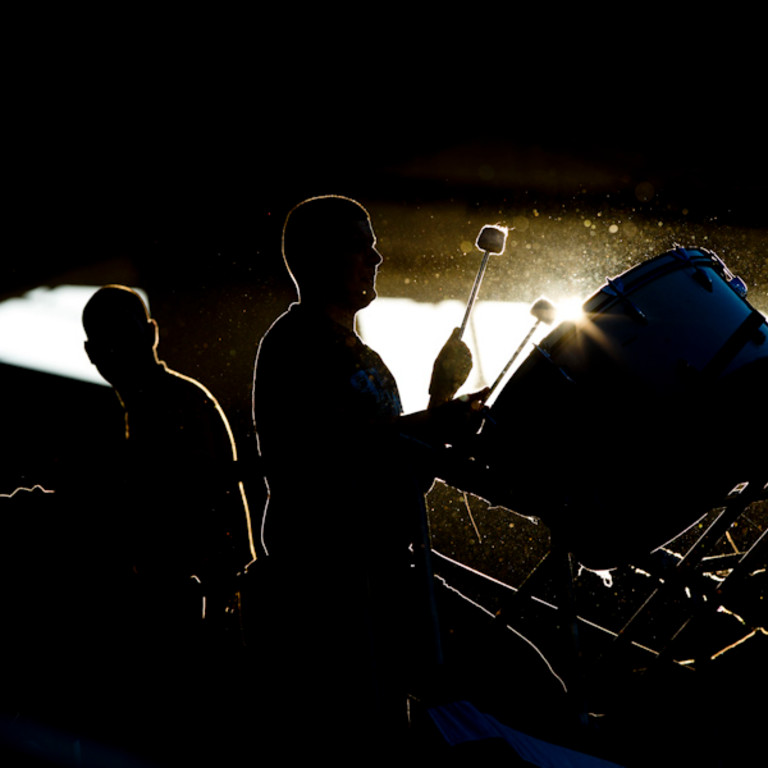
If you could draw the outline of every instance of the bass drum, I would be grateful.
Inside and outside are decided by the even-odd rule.
[[[651,259],[610,280],[585,302],[581,319],[557,326],[528,356],[501,391],[479,435],[471,458],[484,469],[481,487],[468,489],[526,515],[538,516],[586,566],[609,568],[664,544],[718,505],[737,483],[748,481],[767,467],[768,326],[765,318],[746,301],[744,288],[715,253],[678,248]]]

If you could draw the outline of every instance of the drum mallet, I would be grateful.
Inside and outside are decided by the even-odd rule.
[[[492,225],[488,225],[483,227],[476,240],[475,246],[483,252],[483,258],[474,282],[467,305],[463,321],[460,327],[459,339],[463,336],[483,278],[489,260],[490,254],[498,255],[504,252],[508,228]]]
[[[524,339],[498,376],[490,388],[486,400],[488,399],[502,381],[512,365],[529,341],[541,322],[548,324],[553,324],[556,314],[556,307],[548,299],[541,297],[531,306],[530,313],[537,319]]]

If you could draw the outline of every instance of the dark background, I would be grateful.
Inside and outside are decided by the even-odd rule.
[[[413,7],[329,8],[250,9],[242,15],[187,9],[162,16],[125,7],[102,11],[47,10],[8,19],[3,105],[3,216],[0,301],[42,285],[125,283],[145,289],[161,331],[160,355],[171,367],[203,380],[223,403],[246,461],[253,457],[249,415],[252,364],[259,337],[294,296],[278,251],[285,212],[306,196],[328,193],[350,194],[369,207],[385,258],[379,281],[380,294],[428,301],[467,297],[478,261],[471,244],[485,223],[515,225],[509,259],[495,262],[482,288],[485,297],[530,301],[543,293],[589,296],[606,278],[679,242],[713,248],[748,282],[752,304],[768,313],[766,173],[763,46],[753,19],[704,14],[672,21],[655,9],[544,8],[541,17],[511,6],[482,15],[459,6],[419,12]],[[51,467],[73,463],[118,434],[119,412],[111,389],[2,365],[1,372],[4,485],[48,483]],[[547,547],[518,524],[526,540],[508,569],[523,577]],[[446,533],[471,550],[465,507],[454,510],[463,527]],[[765,444],[765,435],[750,435],[748,413],[738,415],[739,436]],[[249,486],[252,507],[259,515],[262,489],[257,478]],[[676,693],[655,701],[677,707]],[[509,526],[498,512],[498,530]]]

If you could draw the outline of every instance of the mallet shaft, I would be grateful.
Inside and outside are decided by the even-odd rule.
[[[489,259],[490,254],[487,250],[484,254],[482,261],[474,282],[467,305],[462,323],[460,329],[459,338],[462,338],[475,302]]]

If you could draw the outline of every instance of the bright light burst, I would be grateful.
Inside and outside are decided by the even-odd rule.
[[[453,329],[461,324],[465,306],[457,300],[434,303],[417,302],[409,299],[380,297],[359,315],[358,329],[364,340],[380,354],[395,376],[406,413],[426,408],[429,382],[434,360]],[[505,381],[528,356],[533,348],[554,327],[543,322],[537,324],[530,311],[532,304],[521,302],[477,301],[463,339],[473,354],[473,370],[459,394],[477,391],[491,384],[514,356],[529,333],[534,330],[506,374]],[[555,302],[557,312],[555,323],[579,317],[583,300],[575,298]]]
[[[583,307],[584,299],[581,297],[566,297],[555,302],[557,310],[557,322],[575,321],[582,317],[583,313]]]

